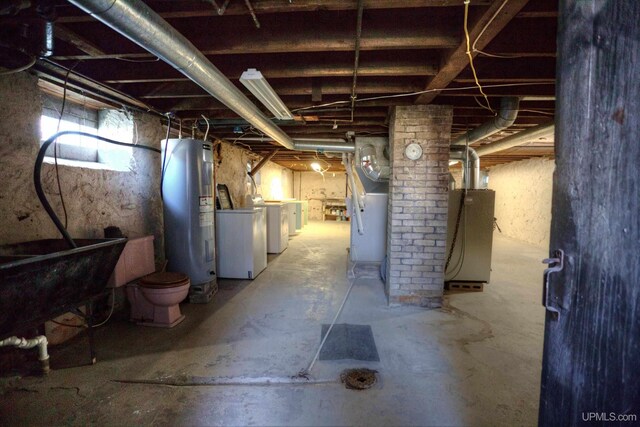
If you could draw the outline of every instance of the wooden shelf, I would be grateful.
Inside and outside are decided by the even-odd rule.
[[[349,217],[347,217],[347,206],[343,200],[333,199],[328,199],[323,202],[323,221],[349,221]]]

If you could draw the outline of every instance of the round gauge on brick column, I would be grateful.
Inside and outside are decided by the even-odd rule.
[[[411,160],[418,160],[422,155],[422,148],[419,144],[415,143],[410,143],[412,144],[407,145],[404,152],[407,158]]]

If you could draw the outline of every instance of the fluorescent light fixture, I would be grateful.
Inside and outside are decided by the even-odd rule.
[[[251,68],[241,73],[240,82],[279,120],[293,120],[294,118],[292,114],[263,76],[257,69]]]
[[[315,162],[314,162],[310,165],[313,170],[317,172],[321,172],[322,170],[322,169],[319,163]]]

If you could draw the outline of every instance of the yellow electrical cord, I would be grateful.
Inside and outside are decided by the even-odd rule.
[[[471,48],[470,37],[468,30],[468,12],[469,8],[470,0],[464,0],[464,30],[466,41],[467,48],[466,53],[469,58],[469,62],[473,75],[476,84],[480,92],[483,96],[485,100],[487,105],[483,107],[495,114],[494,110],[491,107],[488,98],[483,89],[478,79],[474,65],[473,60],[473,56],[471,52]]]

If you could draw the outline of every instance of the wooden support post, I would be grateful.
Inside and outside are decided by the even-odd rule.
[[[573,425],[589,423],[637,424],[640,413],[640,269],[640,176],[638,172],[640,156],[640,84],[638,73],[640,62],[640,1],[562,0],[560,4],[558,34],[558,80],[555,142],[556,148],[556,168],[554,176],[550,254],[564,252],[562,270],[549,275],[539,421],[540,426]]]

